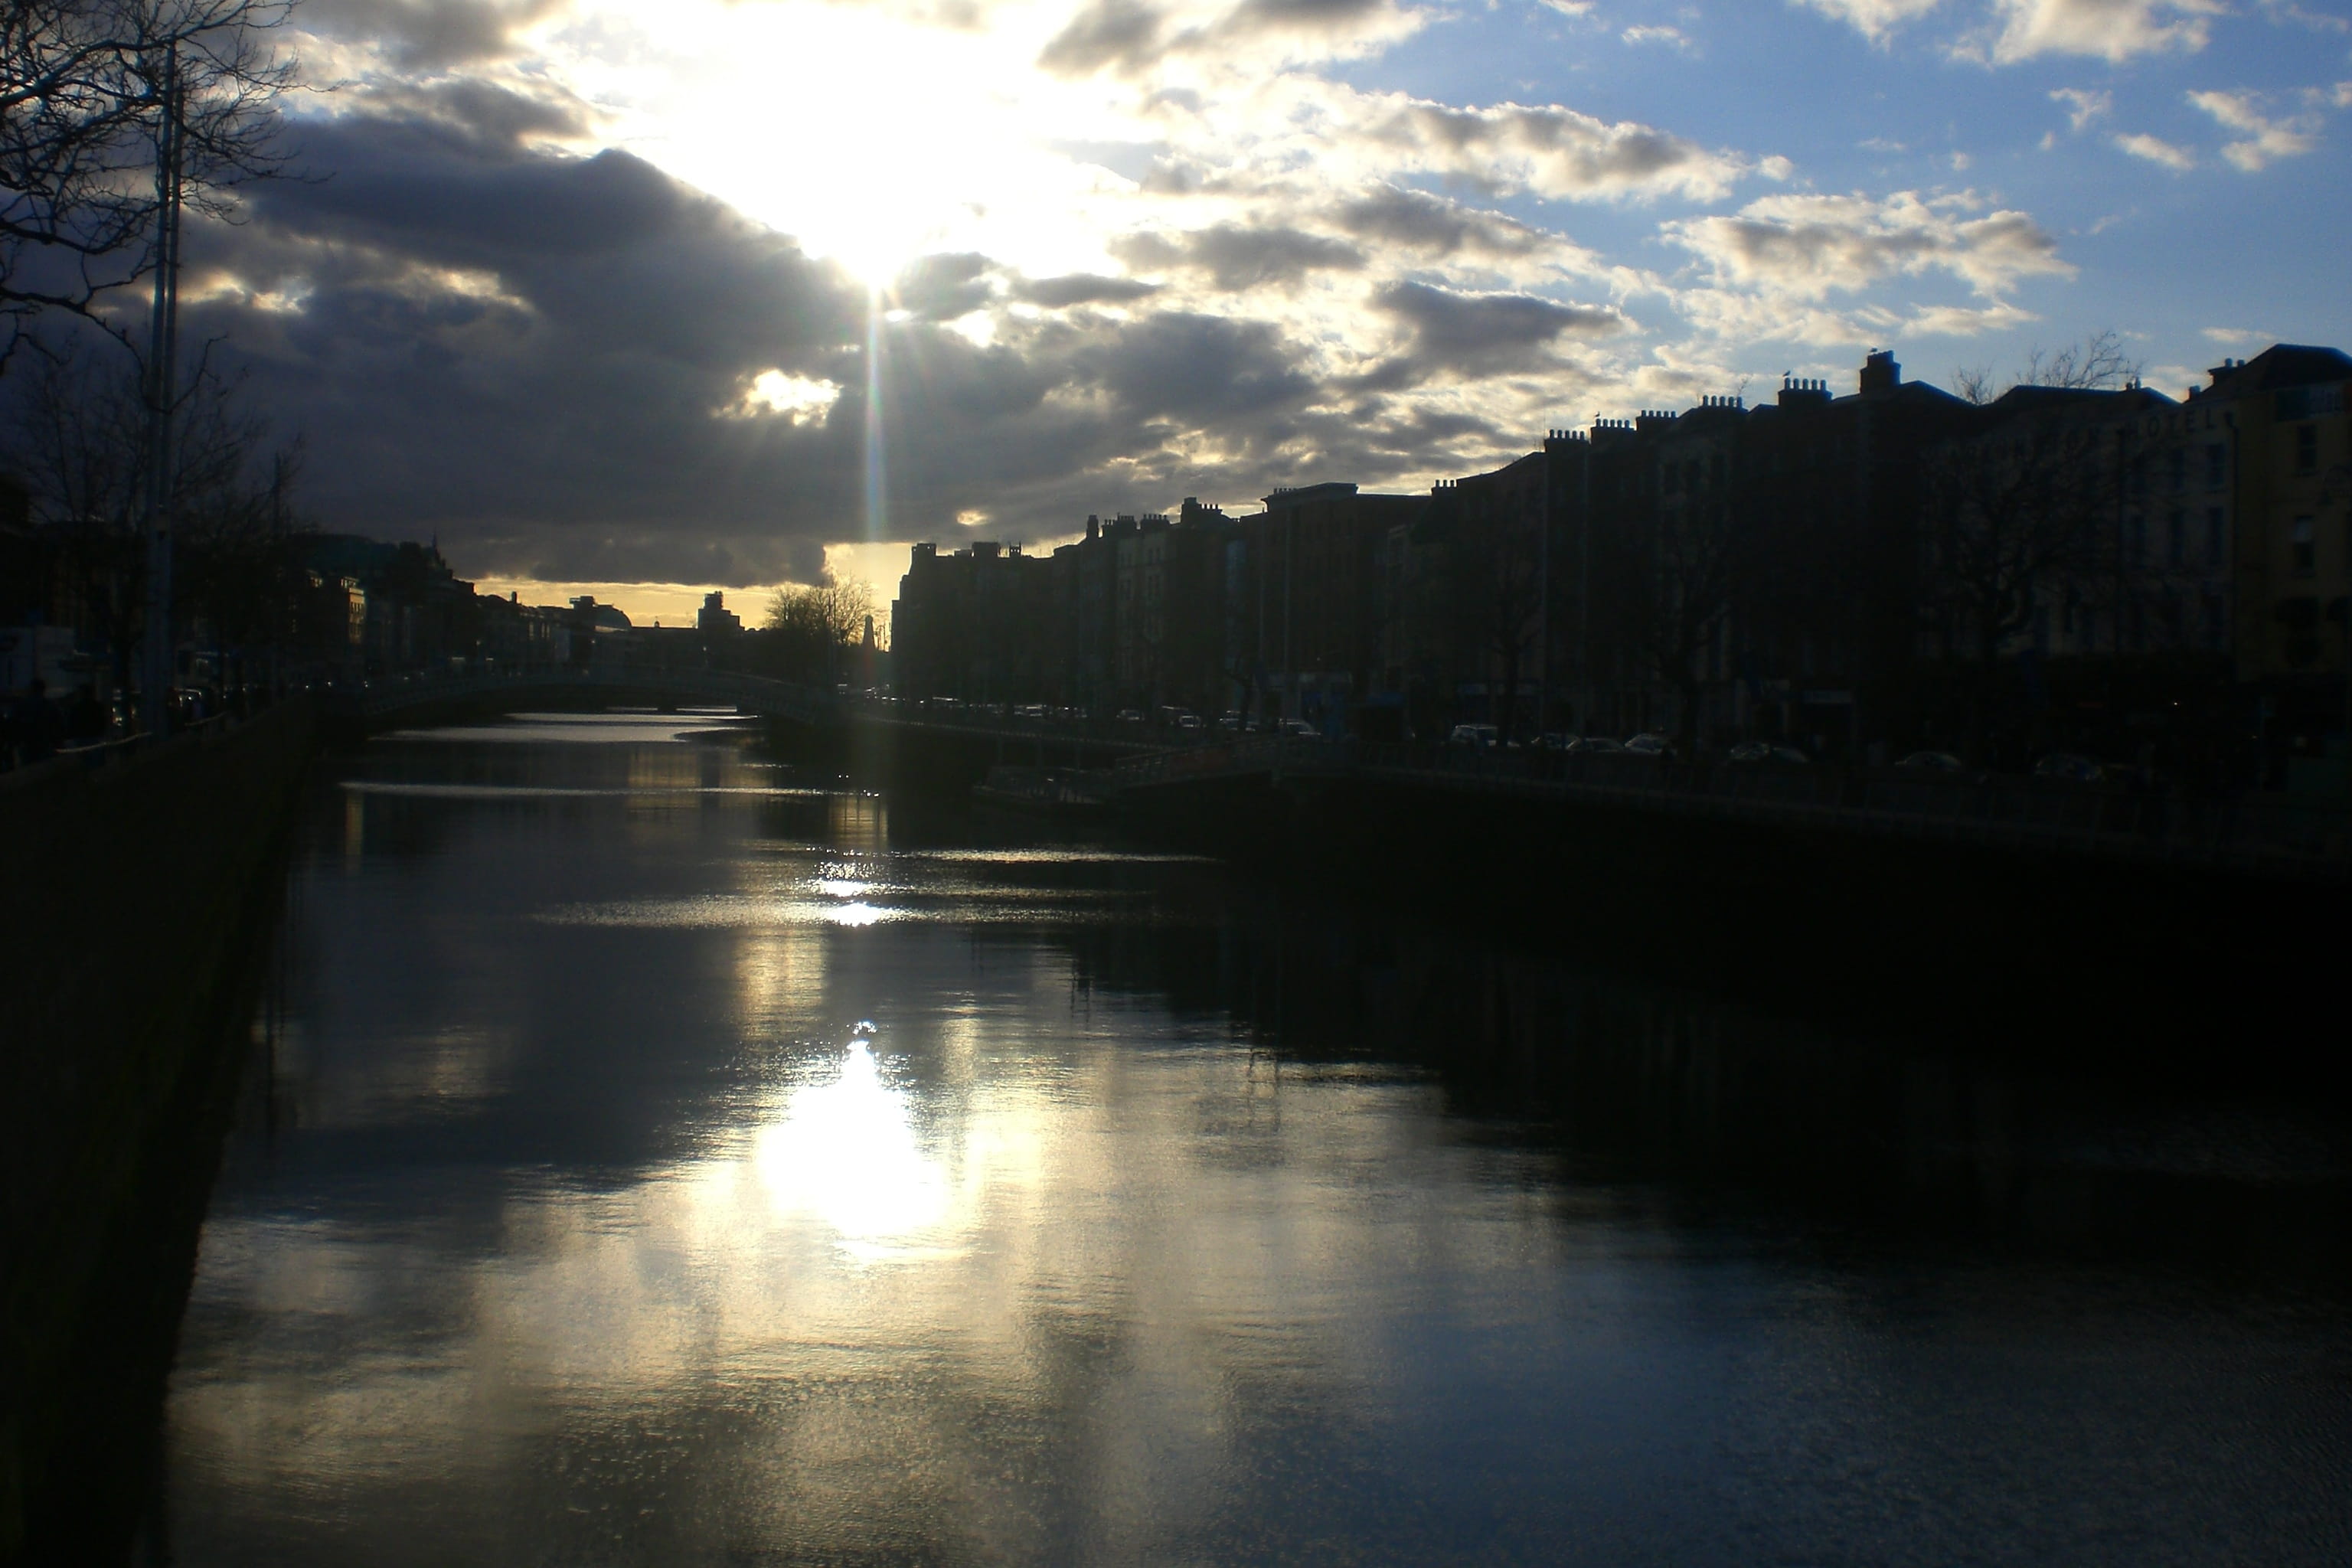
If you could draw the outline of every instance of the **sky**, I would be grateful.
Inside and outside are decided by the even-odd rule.
[[[191,232],[184,311],[285,435],[304,439],[306,507],[322,528],[438,541],[460,574],[533,599],[590,590],[646,617],[687,615],[708,585],[754,613],[767,586],[833,568],[890,590],[908,541],[992,539],[1043,548],[1080,532],[1087,514],[1171,510],[1187,495],[1247,510],[1272,487],[1338,480],[1399,491],[1496,467],[1557,429],[1721,394],[1767,397],[1790,373],[1848,386],[1866,350],[1894,349],[1911,378],[1937,381],[2113,330],[2155,386],[2178,396],[2218,363],[2279,341],[2352,345],[2352,3],[2332,0],[304,0],[280,40],[302,63],[289,128],[306,177],[249,191],[236,221]]]

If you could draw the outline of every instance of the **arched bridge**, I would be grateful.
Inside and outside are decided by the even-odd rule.
[[[355,693],[343,693],[338,705],[371,730],[394,726],[453,708],[514,710],[539,703],[572,704],[582,701],[630,702],[735,708],[742,713],[791,720],[815,727],[842,719],[844,706],[836,697],[795,683],[734,672],[701,669],[592,668],[578,670],[545,670],[395,677],[370,682]]]
[[[985,707],[846,698],[797,683],[742,673],[698,668],[593,667],[588,668],[390,677],[331,699],[329,707],[352,727],[371,731],[431,722],[460,714],[583,704],[733,707],[741,714],[782,720],[815,731],[915,738],[984,759],[1060,758],[1097,764],[1164,748],[1170,739],[1116,723],[1074,725]]]

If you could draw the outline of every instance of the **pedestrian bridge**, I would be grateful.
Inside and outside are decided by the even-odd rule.
[[[355,693],[343,693],[339,706],[356,713],[370,729],[391,727],[448,707],[489,707],[511,710],[541,703],[572,705],[583,700],[735,708],[740,712],[817,725],[839,721],[845,705],[833,695],[791,682],[730,671],[594,667],[586,669],[395,676],[369,682]]]
[[[512,711],[541,704],[566,708],[584,703],[731,708],[743,715],[784,720],[809,728],[902,734],[983,745],[997,755],[1101,761],[1149,752],[1167,742],[1113,725],[1066,726],[981,708],[942,707],[845,697],[793,682],[733,671],[616,666],[588,668],[395,676],[372,681],[355,692],[342,692],[329,704],[372,731],[428,721],[453,710]]]

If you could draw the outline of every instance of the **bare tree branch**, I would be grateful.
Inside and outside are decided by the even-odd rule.
[[[272,36],[289,17],[293,0],[0,0],[0,369],[11,361],[36,319],[54,312],[80,317],[129,342],[106,308],[110,295],[146,276],[155,265],[155,143],[163,121],[166,64],[175,59],[183,98],[184,190],[188,206],[215,218],[233,216],[239,187],[285,173],[289,156],[278,136],[278,101],[293,84],[296,62],[274,49]]]

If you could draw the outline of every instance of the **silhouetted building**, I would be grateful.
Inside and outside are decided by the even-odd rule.
[[[1050,558],[1026,555],[1020,547],[979,541],[947,556],[930,543],[916,544],[892,609],[894,679],[901,695],[912,698],[948,698],[976,703],[1058,700],[1063,688],[1067,635],[1055,618],[1056,569]]]
[[[1381,562],[1392,527],[1415,521],[1430,504],[1426,496],[1365,494],[1351,483],[1332,482],[1276,490],[1265,499],[1265,510],[1240,523],[1242,555],[1234,581],[1237,613],[1227,621],[1238,639],[1228,659],[1261,708],[1271,707],[1279,716],[1336,730],[1344,724],[1347,707],[1375,689],[1383,645],[1382,625],[1387,614]]]
[[[707,635],[730,635],[742,631],[741,616],[724,607],[722,592],[715,589],[707,594],[697,617],[696,629]]]

